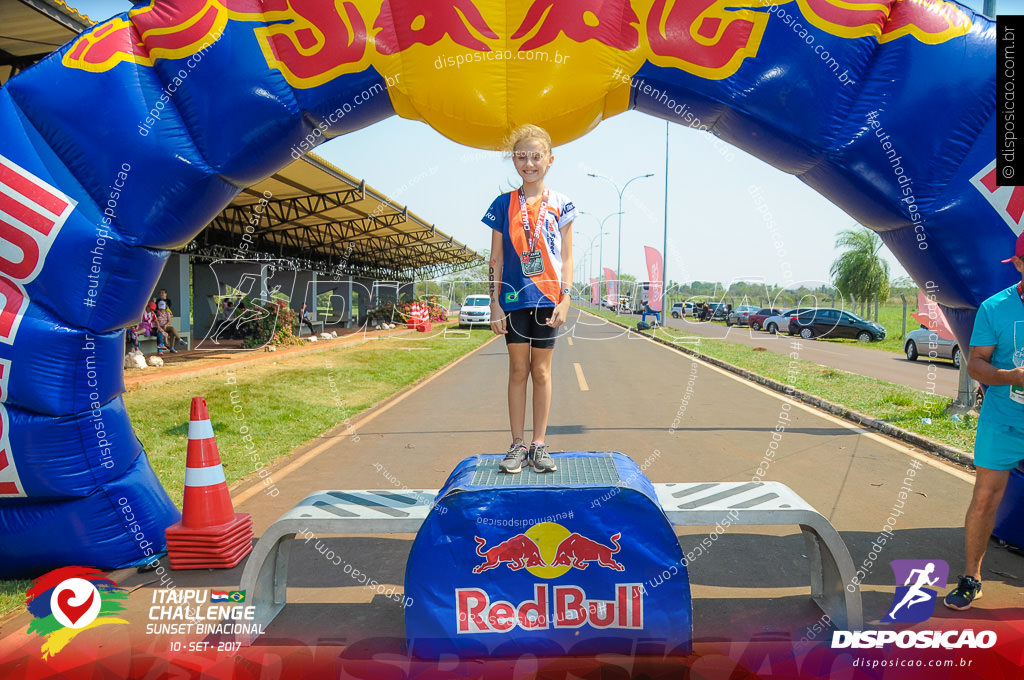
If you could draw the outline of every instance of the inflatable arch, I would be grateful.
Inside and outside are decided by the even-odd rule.
[[[32,575],[69,562],[111,568],[133,563],[162,548],[164,529],[178,513],[155,477],[122,404],[123,327],[137,318],[171,249],[187,243],[240,191],[325,140],[395,114],[424,121],[457,142],[493,148],[512,125],[531,121],[549,128],[558,144],[580,136],[606,118],[631,108],[712,133],[806,182],[880,235],[915,279],[936,294],[962,342],[967,338],[979,301],[1011,282],[1013,271],[997,262],[1011,250],[1024,206],[1024,195],[995,185],[995,24],[958,4],[936,0],[557,0],[169,0],[139,7],[94,27],[0,89],[0,426],[0,576]]]

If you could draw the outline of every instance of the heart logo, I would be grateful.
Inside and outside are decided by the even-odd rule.
[[[73,625],[87,613],[91,607],[95,596],[95,591],[90,591],[87,599],[84,604],[78,605],[73,605],[69,602],[77,594],[69,588],[58,593],[57,598],[57,603],[60,610],[70,621]]]

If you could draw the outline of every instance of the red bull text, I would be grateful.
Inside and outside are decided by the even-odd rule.
[[[515,605],[507,601],[492,601],[487,592],[480,588],[461,588],[455,590],[458,634],[503,633],[518,628],[528,631],[542,630],[552,628],[561,629],[580,628],[586,625],[599,629],[644,629],[644,589],[641,583],[615,584],[613,600],[589,599],[583,588],[572,585],[557,585],[552,587],[550,593],[548,584],[536,583],[534,587],[534,598]]]

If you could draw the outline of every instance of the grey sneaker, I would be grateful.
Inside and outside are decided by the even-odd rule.
[[[539,473],[552,472],[556,471],[557,467],[549,454],[547,445],[543,443],[532,444],[530,448],[529,455],[532,460],[532,464],[534,471]]]
[[[529,459],[530,453],[526,446],[520,441],[514,441],[508,450],[504,459],[499,462],[499,471],[513,474],[521,472],[524,462],[529,464]]]

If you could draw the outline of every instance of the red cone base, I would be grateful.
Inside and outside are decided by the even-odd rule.
[[[169,541],[173,539],[198,539],[205,537],[216,540],[220,540],[247,523],[251,528],[251,516],[247,513],[236,513],[233,520],[227,523],[204,528],[196,528],[186,527],[180,522],[170,526],[165,530],[165,535]]]
[[[214,568],[232,568],[241,563],[251,550],[251,542],[232,553],[214,557],[210,556],[180,557],[171,552],[170,563],[171,568],[175,570]]]
[[[237,565],[252,550],[253,528],[251,516],[247,513],[236,513],[233,520],[228,523],[200,529],[185,527],[180,522],[167,528],[165,534],[168,546],[168,554],[172,569],[229,568]]]

